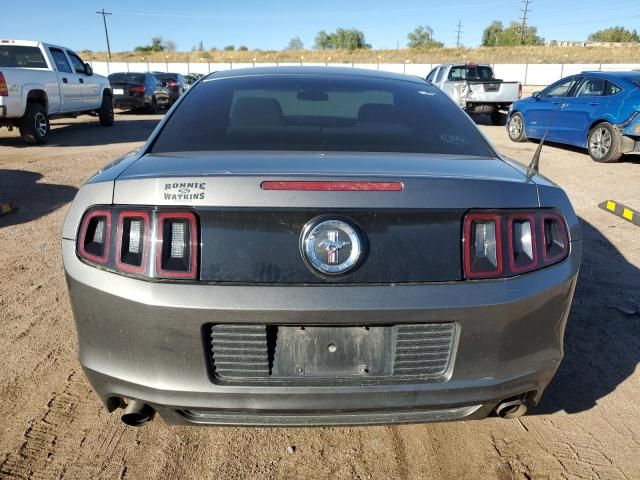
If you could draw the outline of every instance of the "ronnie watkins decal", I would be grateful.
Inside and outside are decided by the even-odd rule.
[[[204,200],[206,191],[206,182],[174,182],[172,183],[165,183],[163,192],[164,200],[178,201],[191,200]]]

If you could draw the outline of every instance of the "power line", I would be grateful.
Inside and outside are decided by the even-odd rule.
[[[109,62],[111,60],[111,56],[109,39],[107,26],[106,21],[106,17],[107,15],[111,15],[113,14],[109,12],[105,12],[104,8],[102,8],[102,10],[95,13],[102,15],[103,19],[104,26],[107,45],[108,55]]]
[[[529,6],[531,2],[531,0],[521,0],[524,5],[524,6],[522,10],[523,14],[521,18],[522,22],[521,28],[521,32],[520,43],[524,45],[524,40],[526,29],[526,22],[528,13],[530,13]]]
[[[461,44],[460,42],[461,38],[462,28],[462,21],[460,18],[459,21],[457,25],[457,29],[456,34],[457,34],[456,47],[459,48]]]

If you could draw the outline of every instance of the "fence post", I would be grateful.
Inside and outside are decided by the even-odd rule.
[[[527,63],[525,65],[525,69],[524,84],[525,86],[529,84],[527,84],[528,72],[528,60]]]

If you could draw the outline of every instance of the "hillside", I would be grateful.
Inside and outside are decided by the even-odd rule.
[[[277,62],[332,63],[401,63],[407,61],[414,63],[442,63],[462,61],[471,61],[483,63],[528,63],[532,64],[547,63],[640,63],[640,46],[612,47],[562,47],[530,46],[528,47],[483,47],[472,49],[441,48],[418,50],[401,49],[397,50],[358,50],[354,51],[334,50],[268,51],[259,50],[239,51],[229,51],[211,50],[184,52],[158,52],[154,53],[134,52],[122,52],[112,53],[112,61],[139,61],[143,58],[151,62],[204,62],[273,63]],[[82,52],[85,58],[102,62],[107,59],[106,52]]]

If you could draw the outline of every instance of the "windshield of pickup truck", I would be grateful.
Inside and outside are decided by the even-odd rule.
[[[10,45],[0,45],[0,67],[9,68],[32,68],[47,69],[48,67],[44,57],[38,47]]]
[[[448,80],[454,81],[471,80],[489,80],[493,79],[493,73],[490,67],[484,66],[453,66],[449,73]]]
[[[226,150],[400,152],[491,156],[495,154],[466,114],[449,100],[442,92],[429,84],[419,82],[368,78],[364,76],[330,75],[251,75],[228,78],[210,78],[192,87],[168,119],[152,146],[153,153],[168,152]]]

